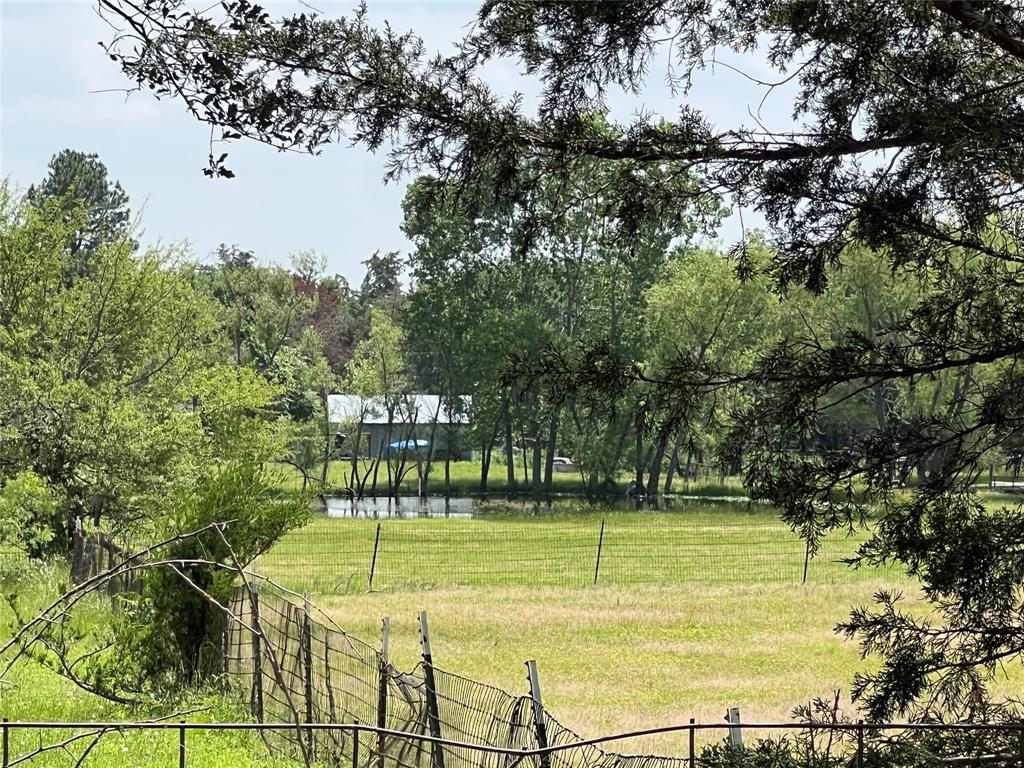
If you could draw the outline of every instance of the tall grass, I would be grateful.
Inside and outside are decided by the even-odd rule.
[[[37,653],[22,656],[0,682],[0,718],[22,722],[119,722],[151,719],[190,709],[189,722],[229,722],[250,720],[248,714],[235,700],[212,689],[181,692],[171,701],[153,701],[133,706],[119,705],[83,690],[55,672],[46,662],[51,658]],[[66,587],[67,571],[65,564],[33,565],[8,554],[0,571],[0,646],[9,640],[17,619],[9,601],[13,601],[22,617],[31,617],[45,603],[57,596]],[[294,768],[295,762],[270,757],[257,734],[243,731],[189,731],[187,738],[187,765],[191,768]],[[164,768],[178,764],[177,731],[127,731],[105,735],[89,752],[82,765],[91,768]],[[45,745],[59,743],[77,733],[67,729],[17,729],[11,731],[10,754],[12,761]],[[74,632],[102,637],[110,620],[110,605],[108,597],[98,596],[77,606],[74,616]],[[88,738],[69,746],[67,750],[51,750],[36,756],[26,764],[36,768],[72,768],[91,742]],[[0,660],[0,670],[8,664],[11,652]]]

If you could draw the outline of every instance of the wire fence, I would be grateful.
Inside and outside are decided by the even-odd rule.
[[[741,723],[730,711],[728,723],[688,723],[585,739],[557,721],[544,707],[536,667],[529,662],[528,691],[518,695],[435,667],[425,615],[421,615],[422,661],[407,672],[389,662],[386,621],[380,650],[344,631],[305,599],[276,588],[238,588],[225,608],[230,618],[222,648],[226,688],[246,700],[256,723],[176,723],[167,718],[135,723],[0,723],[0,768],[9,768],[52,757],[77,767],[93,764],[92,750],[106,735],[138,730],[176,734],[178,768],[203,765],[202,757],[189,757],[188,733],[199,730],[256,731],[274,757],[329,768],[715,768],[910,768],[1024,766],[1024,723],[1018,718],[997,722],[945,723],[852,723],[837,711],[790,723]],[[687,744],[679,755],[623,754],[608,746],[667,732],[687,736]],[[54,734],[51,742],[43,742],[46,731]]]
[[[875,768],[945,768],[949,766],[1018,768],[1024,764],[1024,724],[1018,723],[758,723],[744,724],[692,723],[601,737],[582,744],[562,744],[516,750],[479,743],[467,743],[421,734],[396,732],[356,723],[234,722],[230,723],[160,722],[12,722],[0,720],[0,767],[9,768],[30,763],[32,756],[15,754],[12,741],[42,742],[47,734],[59,734],[66,761],[76,767],[90,764],[88,751],[77,759],[70,746],[76,741],[88,744],[107,735],[146,732],[153,742],[161,732],[175,735],[175,760],[166,765],[184,768],[206,764],[192,753],[189,734],[212,732],[255,732],[264,737],[295,731],[316,734],[316,741],[346,741],[353,751],[343,759],[346,766],[376,768],[389,765],[389,756],[376,753],[371,746],[383,738],[407,741],[426,755],[436,747],[467,752],[474,766],[499,765],[503,768],[542,768],[555,764],[584,765],[582,761],[564,756],[618,740],[656,733],[672,732],[689,735],[689,744],[694,745],[697,733],[730,733],[722,744],[698,750],[692,746],[688,757],[673,760],[689,768]],[[761,740],[753,747],[743,746],[743,735],[753,729],[775,736],[773,740]],[[621,756],[628,768],[645,766],[642,758]]]
[[[828,720],[761,725],[740,723],[737,716],[728,725],[695,723],[586,740],[556,720],[544,707],[535,665],[530,667],[528,693],[517,695],[437,668],[432,661],[426,617],[421,615],[423,661],[405,673],[387,660],[387,622],[380,650],[316,619],[308,597],[301,606],[282,593],[238,590],[231,607],[236,618],[225,640],[226,673],[246,692],[256,721],[295,724],[263,734],[272,751],[332,765],[349,765],[353,768],[514,768],[521,764],[535,768],[718,768],[729,766],[815,766],[823,768],[883,766],[1024,766],[1024,724],[1018,721],[946,726],[939,724],[868,724],[840,719],[837,712]],[[689,734],[687,751],[679,756],[633,755],[606,750],[605,742],[673,731]],[[727,740],[697,746],[698,733],[727,729]],[[362,727],[321,729],[304,727],[303,723],[350,723]]]
[[[391,731],[498,747],[501,751],[483,752],[466,747],[381,734],[359,754],[351,731],[305,732],[301,729],[275,733],[273,747],[289,754],[316,755],[320,760],[349,761],[357,768],[508,768],[508,755],[541,746],[576,745],[578,749],[558,751],[549,755],[544,768],[682,768],[684,761],[676,758],[628,757],[605,753],[556,721],[541,705],[539,690],[520,696],[433,666],[425,615],[420,617],[425,659],[408,672],[395,668],[384,653],[340,629],[315,620],[309,602],[301,606],[281,595],[263,589],[254,600],[248,591],[238,590],[230,610],[237,617],[228,633],[224,652],[226,673],[248,694],[250,708],[258,721],[360,723]]]
[[[864,529],[832,532],[812,556],[803,540],[779,520],[767,514],[745,515],[654,514],[646,515],[611,515],[580,520],[511,518],[370,520],[319,518],[286,536],[256,564],[263,574],[291,588],[322,593],[450,585],[495,586],[582,587],[592,585],[689,584],[829,584],[871,580],[898,575],[894,568],[852,568],[844,561],[854,555],[870,534]]]

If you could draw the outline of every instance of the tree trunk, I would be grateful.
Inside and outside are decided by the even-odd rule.
[[[513,451],[513,439],[511,414],[509,414],[505,424],[505,449],[507,476],[507,489],[510,493],[515,491],[516,484],[515,473],[515,457]]]
[[[329,477],[329,471],[332,446],[331,424],[330,419],[328,395],[326,391],[323,394],[324,420],[324,448],[323,463],[321,471],[321,489],[326,487]],[[304,481],[304,491],[305,489],[305,479]]]
[[[439,417],[443,397],[439,397],[438,404],[433,417],[428,444],[427,456],[419,484],[419,495],[421,499],[426,498],[428,485],[433,462],[433,457]],[[447,494],[447,478],[448,470],[447,466],[448,458],[446,454],[446,496]],[[449,412],[448,416],[450,429],[451,420],[452,416]],[[447,441],[450,442],[450,432]]]
[[[356,425],[356,434],[354,443],[350,440],[350,449],[352,453],[351,460],[351,467],[349,481],[349,486],[353,493],[362,496],[363,488],[365,484],[365,478],[360,478],[359,467],[359,457],[362,446],[362,433],[364,421],[364,417],[361,412],[359,419]],[[368,454],[372,450],[372,446],[368,446]]]
[[[644,488],[644,464],[643,435],[640,429],[637,428],[635,442],[635,488],[638,493]]]
[[[664,493],[669,495],[672,491],[672,487],[674,478],[678,464],[678,445],[673,447],[666,473],[666,478],[664,486]]]
[[[540,438],[540,425],[539,420],[534,419],[531,425],[531,434],[533,442],[532,471],[532,493],[535,498],[540,498],[542,487],[541,483],[542,479],[542,450]]]
[[[553,411],[548,431],[544,470],[544,484],[545,494],[551,495],[553,488],[553,462],[556,450],[557,434],[559,426],[559,411],[557,407],[552,409]]]
[[[647,495],[653,497],[658,494],[661,468],[667,447],[669,437],[667,433],[659,436],[656,444],[653,448],[649,468],[649,474],[646,489]]]
[[[486,494],[493,441],[493,440],[482,446],[481,455],[480,484],[479,489],[481,494]]]

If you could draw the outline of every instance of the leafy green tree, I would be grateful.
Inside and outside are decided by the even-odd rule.
[[[91,262],[96,250],[103,244],[127,234],[130,224],[129,199],[118,181],[109,181],[107,168],[94,153],[89,154],[74,150],[66,149],[53,156],[48,164],[49,172],[43,181],[29,188],[28,197],[35,205],[41,205],[46,201],[58,200],[67,207],[66,216],[73,216],[79,225],[67,245],[70,255],[67,278],[71,279],[89,272],[94,266]],[[76,215],[71,212],[74,208],[80,209]]]
[[[401,268],[400,254],[394,251],[383,253],[377,251],[366,260],[362,262],[366,268],[366,273],[360,286],[359,293],[359,298],[367,307],[380,303],[385,303],[394,309],[400,301],[402,292],[400,280]]]
[[[0,486],[0,543],[16,547],[28,554],[44,550],[54,535],[52,524],[56,511],[56,499],[46,481],[30,470],[25,470],[10,478]]]
[[[361,448],[358,444],[361,435],[357,431],[357,442],[352,451],[353,480],[361,494],[368,476],[372,472],[371,494],[376,494],[380,464],[385,459],[388,475],[388,494],[397,493],[401,473],[393,468],[389,446],[393,442],[396,419],[404,396],[408,394],[409,378],[403,352],[404,332],[392,319],[385,309],[377,307],[372,310],[369,336],[357,345],[354,355],[347,368],[352,391],[366,402],[369,407],[382,410],[378,415],[386,417],[386,431],[384,441],[378,445],[371,467],[362,479],[358,479],[357,458]]]
[[[767,348],[783,340],[784,327],[779,302],[770,295],[768,283],[761,277],[742,280],[735,275],[735,263],[724,254],[702,249],[680,249],[670,263],[665,278],[650,290],[648,320],[652,350],[643,367],[646,380],[656,382],[672,377],[674,369],[694,372],[747,371]],[[685,472],[695,457],[700,461],[714,450],[716,439],[724,433],[730,420],[741,407],[742,396],[738,389],[715,393],[698,387],[687,390],[646,387],[646,417],[655,433],[647,490],[652,495],[658,492],[661,464],[667,451],[674,456],[680,443],[685,451]],[[679,464],[672,460],[670,472]]]
[[[6,185],[0,188],[0,392],[0,536],[25,548],[31,556],[67,555],[84,528],[105,532],[128,548],[230,520],[226,538],[247,563],[309,514],[308,499],[275,497],[277,480],[267,468],[286,450],[292,428],[273,408],[280,391],[249,366],[238,366],[227,355],[222,311],[202,287],[195,268],[172,252],[138,251],[128,237],[100,243],[92,256],[95,269],[68,283],[64,278],[85,212],[56,199],[32,205],[14,196]],[[77,679],[89,678],[88,687],[117,698],[144,685],[137,670],[151,671],[146,687],[192,683],[211,660],[211,643],[223,618],[178,575],[166,574],[147,581],[143,602],[83,656]],[[222,540],[209,529],[203,537],[182,541],[175,552],[181,559],[228,557]],[[231,585],[210,566],[195,566],[189,578],[223,599]],[[161,607],[158,620],[143,610],[149,604]]]

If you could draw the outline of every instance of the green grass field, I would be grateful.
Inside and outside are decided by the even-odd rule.
[[[133,706],[119,705],[88,693],[39,663],[23,657],[0,682],[0,718],[23,722],[121,722],[159,718],[171,713],[193,710],[186,718],[192,722],[226,722],[250,720],[243,708],[220,696],[198,691],[173,704]],[[178,765],[178,735],[176,731],[128,731],[105,735],[89,753],[83,765],[89,768],[165,768]],[[190,731],[187,736],[187,765],[191,768],[292,768],[296,763],[269,758],[262,742],[255,733],[239,731],[206,732]],[[55,568],[29,574],[17,583],[10,581],[0,582],[0,588],[20,595],[20,602],[27,615],[31,614],[30,606],[42,603],[45,598],[55,596],[60,578]],[[77,733],[64,729],[44,730],[11,730],[10,751],[11,764],[44,745],[56,744],[73,736]],[[67,750],[51,750],[18,764],[41,768],[72,768],[92,740],[85,739],[68,745]],[[76,611],[76,628],[84,632],[97,631],[107,618],[106,600],[97,600]],[[6,601],[0,601],[0,646],[10,638],[13,615]],[[8,656],[0,658],[0,670],[7,665]]]
[[[287,537],[257,563],[261,573],[295,590],[310,589],[314,601],[352,635],[377,645],[382,615],[391,617],[391,656],[396,665],[409,669],[419,660],[418,611],[429,612],[435,664],[444,669],[521,695],[528,692],[524,661],[538,660],[545,706],[566,726],[587,737],[687,721],[720,722],[727,707],[738,706],[745,721],[788,720],[794,706],[848,689],[854,673],[876,664],[835,634],[834,626],[881,588],[902,590],[915,611],[925,612],[914,582],[894,571],[850,570],[837,559],[852,554],[863,534],[832,537],[808,569],[808,584],[802,584],[804,545],[766,508],[735,504],[691,505],[672,512],[624,512],[562,502],[531,516],[511,515],[498,503],[476,519],[382,520],[373,591],[366,590],[378,520],[319,518]],[[97,700],[32,662],[22,662],[0,689],[0,717],[22,720],[138,719],[163,714],[167,708],[128,709]],[[103,767],[172,765],[176,747],[174,733],[151,736],[131,734],[106,739],[88,764]],[[272,766],[254,735],[190,733],[191,766]],[[680,736],[665,736],[616,744],[616,751],[684,754],[686,746]],[[244,720],[245,712],[220,700],[197,696],[212,708],[189,719]],[[1024,675],[1016,668],[995,682],[996,689],[1012,695],[1024,686]],[[15,755],[38,744],[39,733],[16,736]],[[31,765],[71,766],[75,761],[56,754]],[[0,637],[4,636],[11,613],[0,605]],[[603,550],[597,586],[592,585],[599,541]]]
[[[314,600],[350,633],[376,645],[382,615],[390,616],[392,658],[409,669],[419,659],[417,613],[429,611],[435,664],[444,669],[517,693],[527,692],[524,662],[532,658],[539,662],[545,704],[563,724],[586,736],[687,721],[720,722],[727,707],[739,706],[745,721],[788,720],[794,706],[848,689],[855,671],[870,669],[874,660],[861,661],[857,647],[837,637],[833,627],[881,588],[903,590],[916,610],[924,610],[914,582],[894,571],[856,570],[835,561],[852,553],[862,536],[832,538],[809,568],[809,584],[801,585],[804,546],[769,510],[726,505],[695,507],[680,513],[597,512],[567,505],[554,515],[529,518],[497,514],[471,519],[382,520],[374,592],[365,590],[377,521],[318,519],[286,539],[259,562],[260,572],[293,588],[313,590]],[[686,748],[679,736],[660,736],[618,746],[625,750],[679,754]],[[591,585],[601,518],[606,520],[603,561],[598,586]],[[1019,688],[1024,679],[1019,673],[996,684],[1008,694]]]
[[[256,564],[262,574],[293,589],[328,593],[366,590],[372,568],[375,589],[422,588],[456,585],[487,587],[589,587],[595,580],[602,585],[685,585],[699,589],[711,585],[802,583],[806,552],[804,543],[767,508],[737,504],[688,505],[678,512],[626,512],[567,502],[539,508],[535,515],[503,514],[501,503],[482,507],[486,513],[472,519],[389,519],[378,521],[371,519],[332,519],[321,517],[287,536]],[[849,535],[839,532],[828,537],[819,555],[808,563],[808,584],[877,580],[880,574],[867,570],[852,570],[839,561],[853,554],[866,535],[862,530]]]
[[[793,707],[816,696],[831,697],[836,689],[847,690],[854,671],[863,668],[856,647],[839,639],[832,630],[854,604],[865,604],[882,582],[831,586],[603,587],[584,589],[479,587],[453,587],[421,592],[408,591],[315,596],[316,601],[342,626],[361,639],[379,638],[382,615],[390,616],[392,660],[408,669],[419,659],[418,611],[428,611],[434,661],[441,668],[520,694],[528,693],[525,660],[537,660],[545,705],[562,724],[587,737],[688,721],[721,722],[727,706],[739,706],[745,721],[788,721]],[[616,745],[615,750],[685,755],[684,735],[650,737]]]

